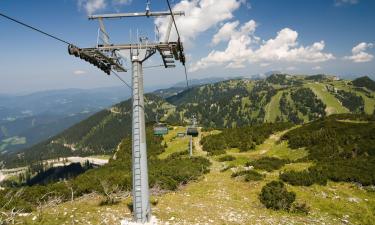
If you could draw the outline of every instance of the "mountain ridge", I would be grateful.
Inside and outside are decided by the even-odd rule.
[[[259,124],[266,122],[283,122],[304,123],[337,113],[362,113],[373,114],[375,106],[375,93],[362,90],[352,84],[352,81],[338,79],[331,76],[317,76],[313,77],[301,76],[293,76],[285,74],[274,74],[263,80],[238,79],[197,86],[170,96],[147,94],[145,98],[146,121],[153,122],[158,117],[160,121],[173,125],[187,125],[192,115],[196,116],[201,127],[226,128]],[[12,154],[1,156],[9,165],[20,165],[36,160],[75,155],[76,156],[85,156],[99,154],[113,154],[123,137],[129,134],[131,130],[131,100],[127,100],[97,113],[44,142]]]

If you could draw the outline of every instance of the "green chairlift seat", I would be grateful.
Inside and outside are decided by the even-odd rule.
[[[158,123],[158,124],[154,126],[154,135],[157,136],[164,136],[164,135],[168,134],[168,127],[164,124]]]

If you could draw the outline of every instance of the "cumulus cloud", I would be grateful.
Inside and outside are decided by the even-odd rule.
[[[213,36],[212,40],[212,44],[215,45],[216,45],[222,41],[228,41],[230,38],[233,31],[238,27],[239,23],[239,21],[235,21],[233,22],[229,22],[224,24],[218,32]]]
[[[89,15],[99,10],[106,8],[107,4],[105,0],[78,0],[79,9],[80,8],[81,8],[85,10]]]
[[[251,61],[277,61],[296,62],[313,63],[318,62],[322,62],[335,58],[332,54],[323,52],[325,45],[324,41],[316,42],[309,46],[302,46],[297,43],[298,35],[297,31],[292,30],[288,28],[285,28],[278,32],[276,37],[267,41],[256,50],[254,55]]]
[[[369,48],[373,48],[374,45],[371,43],[361,42],[363,43],[360,43],[354,47],[353,47],[351,56],[345,56],[344,59],[354,61],[352,62],[359,63],[370,62],[375,57],[371,54],[366,52]]]
[[[236,28],[240,25],[239,21],[229,22],[224,24],[217,33],[213,36],[212,41],[212,45],[216,45],[221,42],[225,41],[229,41],[232,37],[235,38],[239,38],[244,35],[252,35],[255,31],[257,25],[255,21],[251,20],[248,22],[239,29],[241,30],[236,30]]]
[[[321,70],[323,68],[320,66],[316,66],[311,69],[315,70]]]
[[[359,3],[359,0],[335,0],[335,6],[350,5],[354,5]]]
[[[297,70],[297,68],[293,66],[290,66],[285,69],[288,71],[293,71]]]
[[[198,70],[207,68],[212,66],[223,65],[227,68],[240,68],[244,67],[246,63],[250,63],[257,62],[264,66],[272,62],[291,62],[314,63],[327,61],[336,58],[330,53],[324,53],[325,44],[324,41],[316,42],[309,46],[303,46],[298,43],[298,33],[295,31],[288,28],[285,28],[278,32],[275,38],[260,42],[260,39],[254,35],[257,25],[255,21],[251,20],[239,28],[239,21],[224,24],[217,34],[215,34],[212,40],[212,44],[216,44],[222,41],[228,40],[228,44],[226,49],[222,51],[215,50],[211,51],[208,55],[192,65],[190,70],[193,72]]]
[[[76,75],[82,75],[88,73],[86,71],[82,70],[76,70],[72,72]]]
[[[186,16],[180,16],[176,17],[176,22],[183,40],[189,44],[200,34],[206,31],[221,22],[225,21],[234,17],[233,12],[247,1],[241,0],[190,0],[183,0],[173,7],[173,11],[184,11]],[[158,18],[154,21],[156,26],[158,26],[162,40],[166,36],[169,18]],[[172,28],[171,40],[176,40],[176,32]]]
[[[193,65],[190,70],[193,72],[202,69],[217,65],[221,65],[226,64],[226,68],[242,68],[245,66],[244,64],[253,53],[252,49],[250,49],[250,45],[259,39],[253,35],[253,30],[255,30],[256,25],[255,21],[251,20],[238,29],[239,22],[237,21],[233,23],[229,24],[229,23],[223,25],[222,29],[220,29],[218,33],[214,35],[212,42],[214,44],[229,39],[227,48],[223,51],[219,51],[213,50],[207,57],[203,58]]]
[[[126,5],[131,3],[133,1],[131,0],[78,0],[78,4],[79,8],[85,10],[87,14],[91,15],[92,14],[98,11],[105,9],[108,5],[112,5],[116,6],[121,5]]]

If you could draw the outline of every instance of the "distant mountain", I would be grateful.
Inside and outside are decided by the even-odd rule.
[[[172,96],[174,96],[182,92],[186,89],[186,85],[185,87],[173,87],[165,89],[159,89],[151,93],[154,94],[160,97],[164,98],[168,98]]]
[[[22,118],[12,121],[7,122],[0,125],[0,153],[2,154],[31,146],[39,142],[49,138],[55,135],[86,118],[93,114],[91,113],[78,113],[78,114],[65,117],[61,117],[60,115],[42,115],[30,117]]]
[[[337,77],[324,75],[304,76],[294,76],[286,74],[273,74],[262,80],[257,80],[241,79],[225,81],[217,83],[205,85],[184,91],[174,96],[169,97],[167,101],[176,106],[176,113],[169,116],[168,121],[171,123],[177,123],[188,122],[187,118],[196,115],[201,125],[208,127],[228,127],[239,126],[264,122],[287,121],[298,123],[307,122],[328,115],[338,113],[365,113],[369,114],[373,113],[375,105],[375,92],[369,93],[352,85],[350,81],[337,79]]]
[[[59,133],[65,129],[86,118],[96,112],[126,99],[130,96],[130,89],[121,86],[121,87],[100,88],[87,90],[77,89],[73,89],[45,91],[20,96],[4,95],[0,95],[0,154],[6,152],[12,151],[27,147],[49,138]]]
[[[177,124],[187,125],[191,116],[195,115],[200,126],[218,128],[237,127],[268,122],[286,121],[298,124],[304,123],[334,114],[349,113],[364,114],[373,114],[375,106],[375,92],[355,86],[348,80],[341,80],[336,77],[323,75],[305,76],[294,76],[286,74],[273,74],[262,80],[239,79],[222,81],[193,87],[187,90],[176,87],[156,91],[151,94],[146,95],[146,104],[145,108],[147,121],[155,121],[156,117],[170,125]],[[103,110],[57,135],[30,148],[0,156],[5,161],[7,166],[21,165],[38,160],[72,155],[83,156],[101,154],[110,154],[115,151],[122,138],[131,132],[131,99]]]
[[[0,155],[0,160],[5,158],[7,166],[24,165],[42,159],[46,159],[69,156],[85,156],[103,154],[112,154],[116,149],[121,140],[131,132],[131,111],[132,107],[131,100],[127,100],[108,109],[103,110],[80,122],[59,134],[49,139],[24,150],[14,151],[6,154]],[[174,107],[170,105],[163,99],[154,95],[145,95],[145,113],[147,121],[154,121],[157,116],[162,119],[166,115],[174,110]]]
[[[366,88],[371,91],[375,91],[375,81],[374,81],[368,77],[366,75],[365,77],[361,77],[354,80],[352,81],[353,85],[357,87]]]
[[[201,85],[210,84],[227,80],[234,79],[233,77],[229,78],[223,77],[209,77],[211,78],[197,79],[193,79],[189,80],[189,86],[199,86]],[[172,87],[182,87],[186,88],[186,81],[182,81],[177,83]]]
[[[86,90],[80,89],[71,89],[47,91],[39,92],[27,95],[19,96],[8,96],[0,98],[0,109],[7,112],[7,115],[0,115],[0,121],[9,120],[13,120],[21,117],[25,117],[33,115],[46,114],[60,114],[65,116],[74,113],[78,113],[84,111],[89,111],[107,107],[120,101],[124,100],[130,96],[130,92],[129,89],[122,87],[112,87],[110,88],[102,88]]]

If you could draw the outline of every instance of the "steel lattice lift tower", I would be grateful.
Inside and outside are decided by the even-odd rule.
[[[89,16],[89,19],[99,21],[99,31],[98,40],[100,39],[102,44],[98,43],[96,47],[92,48],[79,48],[70,44],[68,48],[70,54],[80,58],[96,66],[108,75],[115,71],[120,72],[125,72],[127,71],[123,66],[121,57],[118,51],[127,50],[130,52],[130,57],[132,64],[132,102],[133,106],[132,123],[132,149],[133,201],[133,212],[135,222],[145,223],[151,219],[151,209],[149,199],[150,199],[148,177],[146,136],[144,107],[143,65],[143,63],[157,52],[161,55],[165,69],[175,67],[175,61],[179,61],[185,66],[185,56],[183,46],[179,38],[174,42],[169,41],[173,22],[176,26],[174,17],[184,15],[184,12],[172,12],[172,10],[163,12],[151,12],[149,6],[149,0],[147,3],[146,12],[138,13],[124,13],[96,15]],[[108,19],[134,17],[160,17],[169,15],[170,19],[168,24],[166,36],[163,41],[156,43],[149,43],[148,39],[142,38],[138,43],[116,44],[111,44],[104,25],[104,19]]]

